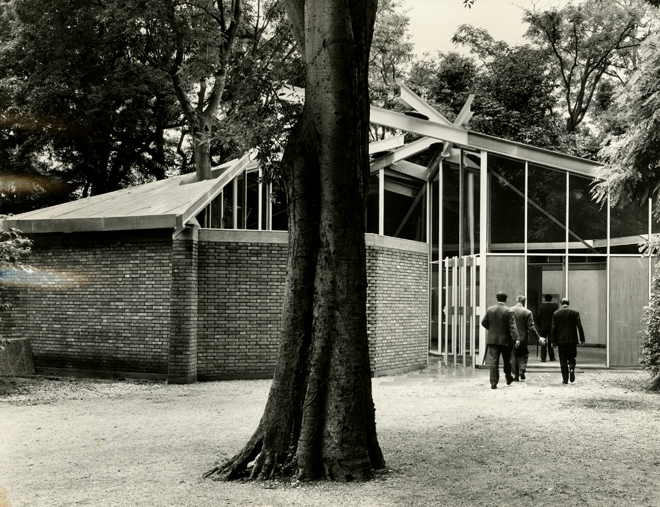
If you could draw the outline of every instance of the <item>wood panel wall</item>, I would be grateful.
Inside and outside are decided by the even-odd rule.
[[[639,362],[642,324],[643,307],[648,304],[648,292],[649,258],[619,257],[611,256],[610,261],[610,305],[609,309],[610,337],[610,366],[638,366]]]

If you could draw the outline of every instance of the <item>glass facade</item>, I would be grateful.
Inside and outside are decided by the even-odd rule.
[[[508,306],[515,305],[517,294],[526,296],[526,305],[535,315],[546,297],[557,303],[563,298],[569,298],[572,307],[580,311],[588,343],[596,348],[597,364],[619,364],[631,355],[641,316],[641,306],[635,310],[639,314],[623,315],[621,309],[609,304],[614,278],[623,283],[610,267],[611,259],[625,257],[638,259],[632,265],[650,265],[650,259],[640,256],[640,244],[648,240],[649,235],[660,228],[649,221],[650,202],[630,203],[623,207],[609,207],[608,202],[598,202],[593,199],[594,178],[576,172],[486,152],[468,157],[472,164],[444,172],[446,186],[442,196],[450,201],[442,203],[443,213],[441,227],[446,229],[440,246],[446,279],[454,281],[432,304],[442,305],[434,314],[446,316],[437,331],[431,330],[433,336],[438,335],[436,351],[444,356],[449,364],[462,360],[463,350],[468,357],[467,364],[476,362],[472,353],[479,355],[478,343],[485,338],[486,331],[479,328],[472,315],[482,316],[487,307],[495,303],[495,294],[501,289],[509,294]],[[476,263],[481,275],[477,285],[480,295],[474,298],[475,284],[469,281],[476,273],[462,265]],[[613,337],[612,330],[622,329],[620,322],[626,320],[635,332]],[[637,283],[648,278],[641,286],[648,288],[650,279],[641,269],[629,278]],[[461,172],[458,205],[456,210],[455,174]],[[476,181],[488,183],[487,193],[477,191]],[[457,238],[454,222],[456,215],[463,226]],[[487,174],[482,176],[480,158],[486,158]],[[478,224],[485,225],[485,242],[478,233]],[[609,349],[609,339],[617,340],[617,348]],[[479,242],[484,250],[468,246]]]
[[[634,266],[648,263],[647,275],[637,273],[628,276],[639,284],[650,278],[650,260],[640,255],[640,244],[648,240],[650,234],[660,232],[660,226],[650,218],[651,201],[610,208],[608,202],[596,202],[593,198],[594,179],[587,174],[490,152],[454,148],[439,164],[436,171],[411,162],[399,163],[373,171],[370,177],[365,220],[367,232],[427,243],[429,254],[429,349],[466,365],[475,365],[482,357],[485,332],[479,325],[486,308],[494,303],[497,290],[505,290],[510,296],[509,305],[515,304],[515,295],[525,295],[527,307],[535,314],[547,296],[555,302],[566,296],[581,313],[589,343],[604,348],[609,344],[612,329],[623,329],[618,309],[608,303],[613,286],[612,259],[635,258],[635,262],[618,260],[616,265]],[[287,230],[286,200],[284,192],[260,181],[258,168],[249,168],[238,174],[197,218],[202,227],[236,229]],[[608,363],[630,356],[632,347],[618,344],[615,358],[606,357]]]
[[[489,229],[488,229],[490,252],[524,252],[525,234],[525,162],[488,154],[489,205]]]

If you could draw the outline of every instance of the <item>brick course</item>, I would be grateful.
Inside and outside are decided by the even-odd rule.
[[[277,359],[281,311],[283,301],[287,259],[287,233],[266,233],[273,241],[265,243],[252,233],[243,236],[250,241],[243,242],[240,234],[217,231],[202,231],[200,242],[198,328],[198,375],[200,379],[212,379],[271,378]]]
[[[374,374],[379,375],[425,367],[428,359],[428,320],[429,316],[428,291],[428,255],[423,253],[383,247],[367,246],[368,293],[367,298],[367,324],[369,340],[371,367]]]
[[[50,368],[163,374],[167,373],[167,350],[169,339],[171,270],[171,240],[161,234],[151,233],[135,237],[125,234],[108,233],[98,234],[84,234],[34,236],[35,246],[29,262],[36,272],[22,275],[15,282],[23,285],[10,286],[7,295],[14,307],[1,313],[0,334],[6,338],[31,338],[35,368]]]
[[[196,230],[189,229],[172,241],[171,232],[109,233],[89,233],[35,236],[35,250],[29,262],[38,270],[8,291],[15,306],[0,319],[0,335],[9,338],[31,337],[36,369],[47,368],[166,376],[170,382],[189,382],[198,379],[270,378],[276,364],[287,257],[287,235],[283,232]],[[428,348],[428,261],[424,245],[367,234],[368,308],[368,331],[372,371],[375,376],[426,367]]]

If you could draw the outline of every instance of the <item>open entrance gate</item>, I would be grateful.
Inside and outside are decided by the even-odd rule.
[[[480,329],[480,323],[485,309],[480,304],[481,281],[483,272],[479,255],[448,258],[443,261],[443,330],[439,346],[444,358],[445,364],[475,367],[481,359],[479,343]]]

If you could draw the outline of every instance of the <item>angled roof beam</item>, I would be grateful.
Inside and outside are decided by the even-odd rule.
[[[383,151],[387,151],[395,149],[404,145],[404,141],[405,135],[401,135],[393,137],[387,138],[382,140],[373,142],[369,144],[369,155]]]
[[[401,113],[385,110],[371,105],[370,114],[370,121],[375,124],[414,133],[425,136],[432,137],[441,141],[446,141],[462,145],[467,145],[468,139],[468,131],[459,127],[455,126],[412,117]]]
[[[370,163],[370,173],[372,174],[376,172],[380,169],[391,165],[423,151],[427,149],[433,144],[438,143],[437,139],[430,137],[425,137],[423,138],[405,145],[399,149],[389,154],[375,160]],[[417,120],[421,122],[425,120]],[[373,107],[372,109],[372,116],[373,114]]]
[[[473,112],[471,110],[471,105],[473,101],[475,96],[474,94],[470,94],[467,99],[461,110],[456,118],[453,123],[455,125],[464,128],[467,123],[471,118],[473,116]],[[452,148],[453,148],[453,144],[445,141],[443,151],[443,156],[448,157]]]
[[[181,215],[177,216],[177,225],[175,235],[182,230],[187,222],[193,218],[211,202],[214,198],[218,196],[225,186],[230,182],[247,167],[256,154],[251,150],[239,159],[234,161],[233,165],[223,172],[217,179],[217,183],[200,197]]]
[[[432,121],[448,125],[452,124],[449,120],[422,99],[403,83],[401,79],[397,77],[396,82],[400,88],[400,97],[397,98],[398,101],[422,114],[426,116]]]
[[[390,172],[399,174],[411,177],[418,180],[426,181],[428,176],[428,168],[424,166],[403,160],[396,162],[391,166],[387,168],[386,174]]]
[[[464,127],[467,123],[472,118],[473,114],[471,110],[471,105],[475,97],[475,94],[470,94],[458,115],[454,121],[453,124],[457,126]]]

